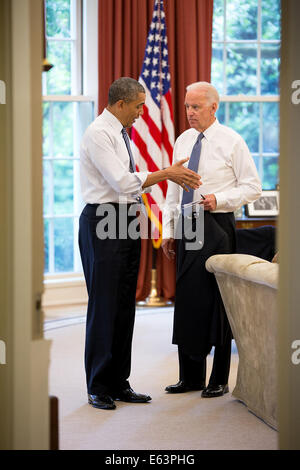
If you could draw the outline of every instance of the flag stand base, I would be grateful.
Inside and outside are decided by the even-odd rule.
[[[168,301],[167,301],[157,295],[157,270],[152,268],[151,273],[151,290],[149,296],[143,301],[137,302],[137,306],[150,307],[163,307],[172,306],[174,302]]]

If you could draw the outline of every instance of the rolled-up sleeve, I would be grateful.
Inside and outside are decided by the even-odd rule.
[[[136,172],[132,173],[120,159],[116,152],[115,146],[110,135],[102,129],[92,134],[89,139],[87,151],[92,162],[110,186],[118,193],[132,195],[142,193],[142,187],[146,180],[149,172]]]

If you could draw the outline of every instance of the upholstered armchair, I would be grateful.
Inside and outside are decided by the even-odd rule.
[[[277,391],[276,352],[277,312],[276,302],[279,265],[248,254],[231,254],[229,255],[216,255],[209,258],[206,263],[206,268],[215,275],[237,347],[239,358],[236,386],[231,394],[245,404],[249,410],[262,419],[272,427],[277,428]]]

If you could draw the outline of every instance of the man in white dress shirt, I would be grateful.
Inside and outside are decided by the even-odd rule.
[[[178,345],[179,365],[179,383],[165,387],[168,393],[181,393],[193,390],[203,390],[202,397],[216,397],[228,392],[228,379],[230,366],[231,344],[232,335],[214,276],[205,270],[205,262],[211,255],[221,253],[233,253],[235,249],[235,222],[233,212],[243,204],[255,201],[261,195],[261,185],[253,159],[245,142],[235,131],[219,123],[215,116],[219,102],[218,92],[210,83],[198,82],[187,87],[185,102],[187,117],[191,128],[182,133],[175,142],[173,157],[173,164],[183,157],[191,156],[189,166],[192,161],[193,151],[201,140],[200,155],[196,163],[202,184],[200,189],[193,191],[192,201],[202,201],[204,212],[204,243],[202,249],[188,251],[185,237],[175,240],[173,214],[186,198],[179,186],[169,182],[163,221],[163,238],[162,247],[167,257],[174,258],[176,253],[177,277],[173,332],[173,343]],[[213,346],[215,346],[213,369],[206,387],[206,358]]]
[[[142,114],[145,101],[145,91],[139,82],[131,78],[123,77],[114,82],[110,87],[107,107],[87,129],[82,139],[80,161],[82,195],[86,205],[80,217],[79,230],[79,245],[89,299],[88,304],[86,332],[85,361],[88,401],[93,407],[103,409],[115,409],[114,399],[134,403],[144,403],[151,400],[150,396],[134,392],[128,381],[131,364],[131,347],[135,313],[135,297],[140,255],[140,238],[130,237],[127,229],[136,218],[132,209],[141,199],[141,193],[147,187],[167,179],[187,190],[187,186],[196,189],[201,184],[199,175],[183,166],[187,159],[176,162],[173,166],[157,172],[136,172],[129,140],[125,128],[131,127],[135,120]],[[114,233],[109,230],[105,231],[106,223],[116,229]],[[124,219],[126,226],[126,236],[124,236]]]

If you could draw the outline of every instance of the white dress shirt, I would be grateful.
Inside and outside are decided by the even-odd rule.
[[[200,194],[214,194],[217,202],[216,212],[232,212],[246,203],[253,202],[261,196],[261,184],[254,161],[246,144],[242,137],[233,130],[223,125],[216,119],[212,125],[203,132],[204,136],[202,143],[198,172],[201,176],[202,185],[194,192],[194,201],[202,200]],[[174,225],[173,214],[181,203],[183,188],[169,181],[165,207],[163,214],[163,238],[172,238],[174,234]],[[179,136],[174,145],[173,158],[173,163],[191,156],[192,150],[199,134],[194,128],[190,128]]]
[[[120,121],[111,113],[106,108],[90,125],[85,132],[81,143],[80,156],[80,173],[82,196],[85,203],[106,203],[111,202],[115,203],[130,202],[135,202],[139,199],[142,192],[142,187],[149,173],[150,172],[139,172],[131,173],[129,167],[130,160],[124,139],[121,132],[123,127]]]

